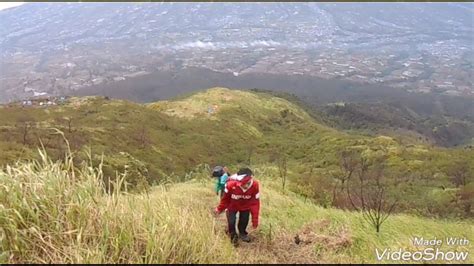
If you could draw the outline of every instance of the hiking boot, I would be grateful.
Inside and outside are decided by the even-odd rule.
[[[244,235],[240,235],[241,240],[248,243],[249,242],[251,242],[251,240],[249,236],[248,235],[248,234]]]
[[[231,242],[234,246],[238,246],[238,237],[235,233],[235,235],[232,235],[231,238]]]

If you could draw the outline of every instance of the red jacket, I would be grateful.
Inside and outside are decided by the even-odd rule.
[[[225,191],[224,195],[216,209],[217,213],[221,213],[226,209],[230,211],[245,211],[250,210],[252,217],[252,223],[253,227],[257,227],[259,220],[260,203],[259,194],[259,184],[257,180],[253,179],[252,184],[245,192],[240,186],[240,182],[231,180],[226,183]]]

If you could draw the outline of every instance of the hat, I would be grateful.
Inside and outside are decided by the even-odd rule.
[[[216,166],[213,168],[212,175],[214,177],[219,177],[223,175],[224,174],[224,170],[222,166]]]
[[[252,171],[248,168],[242,168],[235,174],[229,177],[231,179],[229,180],[234,180],[238,182],[239,186],[248,182],[253,178],[252,175],[253,175]]]

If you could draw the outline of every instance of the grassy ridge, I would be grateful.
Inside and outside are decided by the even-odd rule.
[[[454,236],[474,239],[474,226],[469,222],[458,222],[427,219],[398,214],[385,223],[379,236],[367,225],[360,214],[339,210],[322,208],[289,191],[282,191],[276,179],[277,171],[274,167],[263,165],[255,168],[255,174],[262,184],[262,214],[260,231],[252,233],[255,242],[233,249],[224,234],[223,217],[216,219],[209,213],[218,201],[206,171],[194,173],[189,181],[153,187],[148,193],[134,194],[119,191],[119,183],[114,193],[107,194],[102,182],[102,171],[100,167],[94,167],[90,162],[75,166],[71,157],[64,162],[53,162],[42,152],[42,160],[14,165],[0,171],[0,263],[167,263],[282,262],[286,263],[297,262],[376,262],[374,248],[400,248],[415,249],[410,242],[413,236],[434,237],[440,238]],[[474,252],[472,245],[443,249]],[[298,233],[304,243],[298,245],[294,244],[294,235]],[[127,178],[123,176],[116,181],[123,182]],[[472,254],[466,262],[473,263]]]
[[[337,181],[333,176],[339,169],[339,153],[346,149],[357,149],[369,157],[387,153],[394,186],[391,190],[392,194],[403,194],[400,210],[424,215],[455,218],[472,216],[468,200],[473,198],[474,149],[450,149],[413,143],[406,139],[383,136],[372,137],[346,133],[323,125],[297,105],[287,100],[264,93],[213,88],[186,97],[144,105],[118,100],[110,100],[98,97],[71,98],[68,104],[44,108],[15,106],[0,108],[0,166],[21,159],[38,158],[36,148],[42,144],[53,159],[63,159],[67,148],[62,138],[51,128],[57,128],[63,131],[73,151],[80,151],[90,146],[93,154],[92,164],[97,167],[101,162],[100,154],[104,154],[102,167],[104,178],[114,179],[116,172],[127,173],[127,181],[141,190],[151,185],[181,180],[184,175],[199,165],[226,164],[230,166],[275,164],[275,158],[282,154],[288,156],[291,181],[299,186],[293,186],[295,191],[306,194],[326,206],[344,207],[342,198],[340,206],[328,200]],[[462,161],[472,167],[465,186],[461,188],[453,185],[448,169],[454,161]],[[77,154],[74,161],[80,162],[89,158]],[[214,106],[218,107],[209,114],[208,109]],[[28,130],[25,138],[25,126]]]

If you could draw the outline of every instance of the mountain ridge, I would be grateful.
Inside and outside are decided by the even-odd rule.
[[[344,132],[321,122],[294,103],[267,93],[214,88],[178,99],[150,104],[138,104],[124,100],[115,100],[104,97],[69,98],[65,105],[36,106],[7,105],[0,109],[0,120],[3,125],[0,131],[1,165],[18,160],[36,158],[36,147],[43,145],[53,159],[64,159],[64,153],[67,149],[61,136],[56,134],[52,127],[61,130],[73,150],[80,155],[84,149],[91,148],[96,165],[103,161],[105,177],[114,178],[116,172],[132,171],[134,175],[128,181],[140,190],[148,186],[174,180],[204,163],[209,165],[226,164],[234,166],[257,165],[269,163],[276,164],[284,157],[288,158],[288,168],[293,170],[288,177],[297,189],[325,204],[335,204],[342,208],[349,208],[343,198],[338,202],[327,201],[340,174],[341,153],[345,151],[359,151],[369,158],[387,155],[391,181],[402,180],[407,181],[389,189],[407,193],[401,210],[428,216],[471,217],[470,209],[460,210],[459,203],[470,199],[456,198],[470,193],[470,164],[474,150],[467,148],[444,148],[420,143],[401,136],[365,135],[354,132]],[[460,186],[452,182],[454,176],[451,170],[466,163],[467,184]],[[439,198],[435,203],[419,198],[428,193],[435,193]],[[319,182],[318,194],[314,191],[303,192],[311,186]],[[409,207],[414,200],[418,206],[415,210]],[[81,155],[75,160],[87,160]],[[427,204],[433,204],[437,208],[428,207]],[[458,200],[451,201],[452,196]]]

